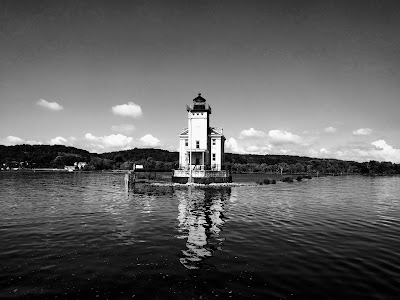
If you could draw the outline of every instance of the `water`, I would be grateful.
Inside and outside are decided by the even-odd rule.
[[[294,299],[305,298],[328,299],[397,299],[400,293],[400,177],[328,177],[299,182],[262,186],[246,186],[218,188],[159,187],[137,186],[133,189],[125,189],[123,174],[83,173],[33,173],[1,172],[0,180],[0,298],[25,298],[164,299],[267,299]]]

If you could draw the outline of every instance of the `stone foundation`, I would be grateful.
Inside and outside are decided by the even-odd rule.
[[[226,177],[192,177],[192,182],[195,183],[203,184],[218,183],[231,183],[232,181],[232,176],[228,176]],[[173,183],[177,183],[186,184],[188,181],[189,177],[180,177],[172,176],[172,181]]]

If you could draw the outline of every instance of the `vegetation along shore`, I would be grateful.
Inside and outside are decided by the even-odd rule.
[[[109,170],[131,170],[134,164],[143,165],[143,170],[150,172],[170,171],[178,167],[179,152],[171,152],[166,150],[149,148],[145,149],[135,148],[135,149],[98,154],[75,148],[61,145],[24,145],[6,146],[0,145],[0,170],[46,168],[63,169],[67,166],[73,166],[80,162],[83,162],[80,169],[84,171]],[[225,168],[229,168],[234,174],[248,173],[291,174],[294,181],[299,179],[294,174],[315,176],[324,174],[335,175],[353,174],[376,175],[387,175],[400,174],[400,164],[374,161],[362,162],[347,161],[284,155],[258,155],[225,153]]]

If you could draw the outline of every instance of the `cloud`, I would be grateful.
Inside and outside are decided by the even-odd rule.
[[[133,140],[133,138],[132,137],[128,137],[124,135],[120,134],[110,134],[112,135],[105,136],[102,138],[105,146],[119,147],[123,147],[124,148],[129,147]]]
[[[105,152],[120,150],[128,150],[138,146],[143,147],[159,147],[162,145],[159,139],[155,137],[150,134],[147,134],[139,139],[135,139],[131,137],[120,134],[114,134],[97,137],[90,133],[86,133],[85,138],[90,144],[90,149],[94,151]]]
[[[125,148],[130,146],[133,140],[133,138],[120,134],[113,134],[105,136],[100,137],[96,137],[90,133],[85,134],[85,138],[93,143],[92,145],[97,147],[103,149],[106,147],[115,148]]]
[[[143,147],[144,146],[153,147],[157,147],[161,145],[160,140],[154,137],[150,134],[147,134],[139,139]]]
[[[245,154],[268,154],[275,153],[280,154],[285,153],[293,153],[294,149],[304,147],[303,139],[299,136],[287,131],[279,130],[271,130],[267,133],[251,128],[240,131],[238,139],[232,137],[226,140],[226,151],[229,152]],[[284,146],[285,144],[285,148],[281,148]]]
[[[264,137],[265,135],[265,133],[261,131],[258,131],[253,128],[251,128],[247,130],[242,130],[239,135],[240,138],[253,137]]]
[[[238,146],[237,140],[234,138],[230,138],[226,140],[225,145],[226,151],[236,153],[246,153],[246,152],[243,148]]]
[[[225,151],[228,152],[238,153],[245,154],[264,154],[268,153],[271,149],[271,145],[266,141],[265,137],[261,138],[261,135],[256,134],[251,139],[251,135],[247,138],[243,139],[243,135],[241,135],[239,141],[234,138],[230,138],[226,140],[225,145]]]
[[[286,131],[276,130],[270,130],[268,134],[271,144],[276,145],[293,144],[297,144],[301,143],[301,137],[299,136]]]
[[[40,99],[36,104],[50,110],[55,111],[59,111],[63,109],[63,107],[59,104],[56,102],[49,102],[43,99]]]
[[[26,141],[26,144],[33,145],[42,145],[45,143],[38,141],[33,141],[30,140]]]
[[[140,106],[132,102],[130,102],[127,104],[117,105],[112,107],[112,110],[114,114],[123,116],[128,117],[136,118],[142,116],[142,110]]]
[[[246,150],[247,151],[251,153],[256,154],[260,153],[265,154],[269,153],[273,149],[272,145],[268,144],[263,144],[265,145],[258,145],[247,147]]]
[[[362,136],[370,135],[372,133],[372,129],[368,128],[361,128],[357,130],[352,131],[353,135]]]
[[[325,155],[329,155],[330,153],[330,151],[324,148],[322,148],[318,151],[322,154]]]
[[[85,136],[85,138],[89,140],[93,140],[93,141],[98,139],[100,139],[96,137],[90,133],[86,133]]]
[[[14,136],[8,136],[3,140],[3,144],[7,146],[22,144],[26,143],[25,142],[25,140],[21,138]]]
[[[60,136],[57,137],[50,140],[50,145],[64,145],[68,144],[68,140]]]
[[[395,163],[399,163],[400,161],[400,149],[396,149],[391,146],[387,144],[385,140],[379,140],[371,143],[375,148],[373,151],[374,155],[381,160],[394,162]]]
[[[41,145],[44,143],[36,141],[28,140],[27,141],[21,138],[14,136],[9,136],[2,140],[0,140],[0,143],[5,145],[8,146],[23,144],[34,145]]]
[[[388,144],[385,140],[378,140],[371,143],[364,143],[356,145],[345,145],[327,152],[313,153],[315,157],[327,157],[328,153],[330,158],[334,158],[344,160],[348,160],[352,161],[363,162],[372,160],[381,161],[389,161],[395,163],[400,163],[400,149],[397,149]]]
[[[135,126],[131,124],[121,124],[119,125],[114,125],[111,127],[112,131],[118,132],[121,133],[130,133],[134,131],[135,130]]]
[[[328,133],[335,133],[337,130],[337,128],[331,126],[329,127],[324,128],[324,131]]]
[[[371,143],[366,143],[359,140],[330,148],[325,146],[321,148],[320,142],[313,137],[302,137],[293,133],[283,130],[271,130],[266,134],[253,128],[240,131],[238,138],[232,137],[226,140],[225,148],[227,152],[246,154],[279,154],[294,155],[323,158],[328,158],[363,162],[371,160],[384,161],[390,161],[394,163],[400,163],[400,150],[390,145],[384,140],[378,140]],[[369,133],[373,130],[365,130],[369,128],[363,128],[363,130],[356,130],[360,133]],[[331,133],[334,130],[330,129]]]

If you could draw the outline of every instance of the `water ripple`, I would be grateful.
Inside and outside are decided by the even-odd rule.
[[[30,174],[3,172],[0,176],[0,241],[2,248],[0,255],[0,298],[133,298],[152,298],[203,299],[220,297],[227,298],[254,298],[393,299],[400,294],[400,260],[398,234],[400,227],[400,177],[346,177],[322,178],[290,184],[283,183],[267,186],[243,186],[219,188],[183,187],[159,187],[140,185],[126,189],[121,174],[82,173],[64,174]]]

